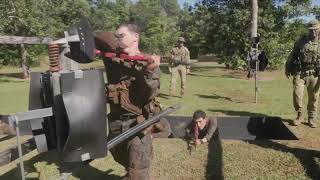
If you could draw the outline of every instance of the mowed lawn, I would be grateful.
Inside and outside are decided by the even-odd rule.
[[[214,147],[203,145],[196,148],[189,154],[186,143],[179,139],[155,139],[154,144],[154,159],[152,167],[152,175],[153,179],[167,180],[206,179],[206,174],[214,175],[215,179],[235,179],[240,180],[263,179],[320,179],[320,128],[312,129],[305,125],[294,127],[288,126],[301,139],[297,141],[255,141],[215,140]],[[261,73],[259,82],[260,88],[258,105],[254,101],[254,80],[246,80],[246,73],[242,71],[233,71],[224,69],[222,65],[211,63],[197,63],[192,65],[192,72],[188,76],[187,89],[184,98],[169,96],[170,76],[165,66],[162,67],[161,86],[161,93],[158,99],[164,107],[179,103],[183,106],[173,115],[186,115],[191,116],[194,111],[198,109],[205,110],[209,116],[254,116],[258,115],[279,116],[283,118],[286,124],[296,116],[292,104],[292,79],[286,79],[283,72],[278,71]],[[28,79],[24,81],[13,77],[18,70],[14,68],[10,69],[7,68],[0,70],[0,114],[9,114],[27,110],[29,85]],[[54,151],[39,155],[35,150],[25,156],[25,162],[27,177],[31,179],[54,179],[58,177],[60,172],[67,171],[68,167],[62,165]],[[77,166],[70,179],[117,179],[125,173],[124,169],[113,160],[111,154],[105,158],[94,160],[87,166]],[[0,179],[19,179],[19,171],[17,165],[13,162],[0,168]],[[0,142],[0,150],[14,145],[16,139],[11,139]],[[97,66],[101,67],[101,63],[95,63],[90,66]]]

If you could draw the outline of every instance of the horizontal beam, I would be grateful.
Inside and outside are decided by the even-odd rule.
[[[16,113],[16,115],[8,117],[11,118],[9,119],[15,118],[15,120],[22,121],[35,119],[40,118],[46,117],[53,116],[53,114],[52,107],[48,107],[50,108],[46,108],[33,110],[26,112],[20,112]]]
[[[45,37],[32,37],[14,36],[0,36],[0,44],[50,44],[50,43],[55,40],[53,38]]]

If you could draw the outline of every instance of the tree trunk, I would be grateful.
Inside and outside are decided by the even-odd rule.
[[[252,13],[251,28],[251,38],[256,37],[257,37],[257,33],[258,17],[258,0],[251,0],[252,8]]]
[[[27,52],[23,43],[22,45],[21,43],[20,48],[21,46],[20,52],[21,50],[21,59],[22,57],[21,62],[22,74],[22,78],[25,79],[29,77],[29,74],[27,62]]]

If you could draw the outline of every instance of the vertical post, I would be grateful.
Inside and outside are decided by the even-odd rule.
[[[60,54],[60,62],[62,70],[73,70],[71,71],[76,70],[80,69],[79,68],[79,67],[78,63],[69,58],[63,55],[66,54],[64,53],[70,52],[70,48],[68,44],[64,44],[63,46],[62,44],[62,48],[63,48]],[[68,32],[66,31],[64,31],[65,38],[68,38],[69,36]]]
[[[22,76],[23,79],[25,79],[29,77],[29,74],[27,64],[27,52],[25,48],[24,44],[21,44],[20,46],[21,60]]]
[[[18,120],[17,116],[12,116],[14,117],[14,121],[16,126],[16,132],[17,144],[18,148],[19,160],[20,167],[21,177],[22,180],[25,180],[25,174],[23,161],[23,157],[21,143],[20,137],[19,122],[19,118]]]
[[[258,80],[259,66],[259,60],[256,61],[256,65],[255,69],[256,67],[255,74],[255,103],[258,103],[258,90],[259,92]]]
[[[257,37],[257,33],[258,17],[258,0],[251,0],[252,4],[252,13],[251,28],[251,38],[256,37]]]
[[[258,20],[258,0],[251,0],[252,8],[252,12],[251,29],[251,39],[253,42],[254,38],[257,38],[257,34]],[[258,42],[254,48],[256,60],[256,68],[254,72],[255,72],[255,103],[258,103],[258,80],[259,64],[259,60],[257,59],[258,47]],[[255,43],[254,41],[253,43]]]

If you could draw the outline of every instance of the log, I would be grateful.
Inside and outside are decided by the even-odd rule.
[[[51,43],[54,39],[53,38],[45,37],[32,37],[14,36],[0,36],[0,44],[47,44]]]

